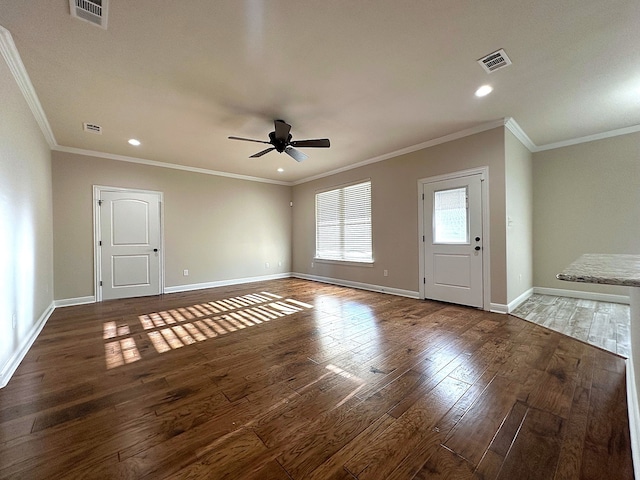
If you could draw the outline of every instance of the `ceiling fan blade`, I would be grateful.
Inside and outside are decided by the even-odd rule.
[[[260,157],[271,151],[275,150],[275,147],[271,147],[262,151],[250,156],[249,158],[255,158]],[[269,142],[264,142],[267,143]]]
[[[308,158],[308,156],[302,152],[288,145],[284,151],[298,162],[302,162],[304,160]]]
[[[280,140],[287,141],[291,127],[292,126],[281,120],[274,120],[275,132],[275,138]]]
[[[289,144],[295,147],[317,147],[326,148],[330,147],[330,143],[329,139],[312,139],[308,140],[304,140],[292,141]]]
[[[259,143],[270,144],[270,142],[266,141],[251,139],[239,137],[231,136],[227,137],[230,139],[237,140],[254,142]]]

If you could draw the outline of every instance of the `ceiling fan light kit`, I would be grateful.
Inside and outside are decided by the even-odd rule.
[[[305,160],[309,156],[293,147],[306,148],[330,148],[330,143],[329,139],[313,139],[293,141],[290,132],[292,126],[281,120],[274,120],[274,130],[268,134],[269,141],[258,140],[232,136],[228,137],[229,139],[268,144],[272,146],[249,157],[254,158],[260,157],[274,150],[280,153],[286,153],[299,163]]]

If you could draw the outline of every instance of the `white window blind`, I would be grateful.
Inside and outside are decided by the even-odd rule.
[[[371,205],[371,181],[360,183],[316,194],[316,258],[322,259],[361,262],[372,262]]]

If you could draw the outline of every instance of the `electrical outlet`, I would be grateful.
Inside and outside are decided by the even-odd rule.
[[[265,268],[268,269],[270,265],[269,266],[269,262],[265,262]]]
[[[283,266],[282,265],[282,261],[279,261],[278,264],[279,267]]]
[[[183,272],[183,276],[187,276],[189,275],[189,271],[188,269],[184,269]]]
[[[385,269],[383,272],[383,276],[386,277],[388,277],[388,270]]]
[[[13,313],[12,318],[12,329],[14,329],[15,330],[17,326],[17,317],[16,313]]]

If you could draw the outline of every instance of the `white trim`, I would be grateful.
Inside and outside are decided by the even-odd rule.
[[[560,289],[541,287],[533,287],[533,293],[536,294],[575,298],[613,303],[630,304],[630,296],[609,294],[590,292],[579,291]]]
[[[482,123],[476,126],[446,135],[418,144],[381,155],[347,166],[292,182],[287,182],[181,165],[71,147],[58,145],[50,125],[9,30],[0,25],[0,51],[34,116],[47,142],[52,150],[95,157],[204,174],[279,185],[292,186],[308,182],[420,150],[503,126],[510,130],[531,152],[539,152],[632,133],[640,132],[640,125],[635,125],[605,132],[547,144],[537,147],[512,117],[507,117],[497,120]]]
[[[249,283],[288,278],[292,277],[291,273],[282,273],[278,274],[266,275],[263,276],[247,277],[225,280],[193,284],[181,285],[166,287],[165,286],[164,293],[175,293],[221,287]]]
[[[94,248],[94,288],[95,298],[97,302],[102,302],[102,290],[100,283],[102,276],[101,250],[99,247],[99,240],[101,239],[100,220],[101,211],[98,204],[101,192],[127,192],[140,193],[158,196],[160,217],[159,222],[160,233],[159,234],[160,249],[159,262],[159,291],[161,294],[164,290],[165,265],[164,258],[164,201],[163,192],[150,190],[94,185],[93,188],[93,228],[94,236],[93,240]]]
[[[418,180],[419,184],[437,183],[438,182],[461,178],[471,176],[477,175],[481,175],[484,182],[486,176],[488,176],[488,167],[478,167],[475,168],[459,171],[438,175],[425,178]]]
[[[633,465],[635,478],[640,478],[640,406],[638,398],[638,392],[635,380],[635,374],[632,357],[633,357],[632,349],[629,353],[629,357],[626,361],[626,378],[627,392],[628,414]]]
[[[640,131],[640,125],[636,125],[602,133],[539,146],[535,145],[513,117],[506,117],[502,119],[483,123],[479,125],[418,144],[381,155],[353,164],[316,175],[291,182],[282,181],[218,171],[121,155],[58,145],[53,138],[52,150],[70,153],[132,163],[204,174],[257,182],[288,186],[294,186],[379,162],[469,136],[503,126],[507,128],[530,152],[537,152],[633,133]],[[48,122],[42,113],[48,129]]]
[[[95,303],[96,303],[96,296],[86,296],[84,297],[79,297],[66,299],[56,300],[54,302],[54,306],[57,308]]]
[[[383,286],[345,280],[328,277],[325,277],[293,272],[291,277],[336,285],[381,293],[384,293],[416,299],[419,299],[419,292]]]
[[[507,118],[483,123],[474,127],[440,137],[415,145],[381,155],[350,165],[296,181],[292,182],[292,185],[298,185],[329,176],[371,164],[376,163],[437,145],[480,133],[506,125]]]
[[[636,479],[640,479],[640,411],[638,393],[637,375],[635,372],[636,368],[635,364],[638,360],[638,325],[640,322],[640,288],[630,288],[631,304],[630,309],[631,343],[629,357],[626,363],[626,374],[627,394],[628,412],[630,432],[632,454],[635,476]]]
[[[600,133],[576,138],[552,143],[539,146],[533,151],[537,152],[565,147],[598,140],[605,139],[628,134],[640,132],[640,124],[618,129]]]
[[[508,303],[507,308],[507,313],[511,313],[522,304],[533,294],[534,290],[535,289],[531,288],[524,292],[515,299]]]
[[[424,255],[424,243],[421,239],[425,236],[424,227],[424,202],[422,198],[423,188],[425,184],[469,176],[477,175],[481,175],[482,220],[483,238],[482,242],[483,260],[483,309],[493,311],[490,303],[491,295],[491,270],[490,229],[489,186],[489,168],[486,166],[420,179],[417,181],[418,191],[418,212],[419,276],[418,280],[419,288],[419,298],[425,298],[425,287],[423,279],[425,278],[424,264],[425,260]]]
[[[382,161],[455,140],[496,128],[504,126],[532,153],[613,137],[633,133],[640,132],[640,124],[601,133],[538,146],[534,143],[513,117],[506,117],[499,120],[483,123],[477,126],[437,138],[378,156],[350,165],[289,183],[289,185],[298,185]]]
[[[40,128],[46,141],[50,148],[54,148],[57,144],[49,123],[32,83],[20,56],[11,34],[6,28],[0,26],[0,51],[34,117]]]
[[[509,309],[508,305],[503,304],[491,303],[490,302],[489,311],[493,313],[505,314],[509,313]]]
[[[106,159],[150,166],[165,168],[209,175],[218,176],[242,180],[288,186],[292,186],[292,182],[287,182],[231,173],[217,171],[201,168],[138,158],[83,149],[56,145],[51,149],[57,151]]]
[[[538,147],[534,144],[528,136],[515,120],[511,117],[508,117],[505,122],[505,126],[525,147],[531,152],[537,151]]]
[[[32,326],[28,335],[24,337],[19,347],[0,370],[0,388],[5,387],[26,355],[55,309],[55,307],[52,302]]]

